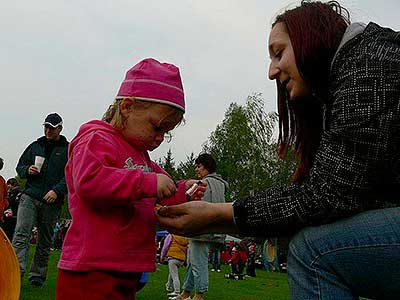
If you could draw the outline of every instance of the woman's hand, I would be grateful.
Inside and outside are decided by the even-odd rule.
[[[186,190],[190,189],[194,184],[197,184],[198,186],[194,194],[190,196],[190,201],[195,201],[202,200],[207,185],[206,182],[204,182],[200,180],[188,179],[185,183]]]
[[[165,207],[160,208],[157,213],[157,217],[162,227],[167,229],[168,231],[179,235],[190,236],[198,235],[204,233],[233,233],[237,231],[233,223],[233,208],[231,203],[226,203],[214,204],[202,201],[192,201],[183,204]]]

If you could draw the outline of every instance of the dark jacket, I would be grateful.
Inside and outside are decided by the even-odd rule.
[[[67,162],[68,142],[64,136],[60,135],[60,139],[57,141],[48,141],[45,136],[42,137],[28,146],[20,158],[16,168],[18,175],[22,178],[27,178],[24,193],[36,199],[44,202],[43,198],[49,190],[54,190],[58,196],[55,203],[59,203],[63,201],[64,197],[67,193],[67,188],[65,180],[64,169]],[[41,156],[46,158],[39,174],[35,175],[28,175],[28,167],[35,164],[35,156]],[[47,143],[54,143],[54,147],[48,157],[46,157],[45,149],[49,144]]]
[[[293,185],[282,188],[272,188],[255,196],[234,201],[234,215],[236,224],[243,233],[250,235],[278,235],[294,233],[306,226],[328,223],[366,210],[383,207],[386,202],[398,201],[400,185],[400,33],[370,22],[365,30],[348,41],[339,49],[331,68],[329,93],[326,110],[326,124],[310,175],[302,185]]]
[[[9,206],[5,209],[11,209],[13,214],[13,218],[16,218],[19,204],[19,199],[21,192],[19,186],[14,186],[8,193]]]

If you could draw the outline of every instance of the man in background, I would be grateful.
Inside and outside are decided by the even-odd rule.
[[[36,249],[28,278],[31,285],[41,287],[46,280],[48,261],[54,233],[54,226],[59,219],[64,198],[67,192],[64,173],[64,169],[67,162],[67,156],[68,142],[64,136],[60,135],[63,127],[62,119],[58,113],[51,113],[45,119],[43,124],[45,135],[39,138],[28,146],[20,158],[16,168],[18,175],[22,178],[27,180],[25,187],[20,199],[17,217],[17,223],[13,240],[13,245],[19,261],[21,274],[21,278],[25,273],[32,229],[36,223],[38,234],[38,239]]]

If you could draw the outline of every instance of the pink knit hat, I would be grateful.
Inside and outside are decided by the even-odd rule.
[[[128,97],[134,97],[140,100],[160,103],[169,105],[177,108],[185,112],[185,106],[184,93],[179,70],[176,66],[166,63],[161,63],[153,58],[148,58],[141,61],[126,72],[126,76],[120,87],[117,98]]]

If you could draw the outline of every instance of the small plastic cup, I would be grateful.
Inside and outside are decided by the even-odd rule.
[[[40,173],[40,171],[43,165],[45,158],[41,156],[35,156],[35,165],[37,168]]]

